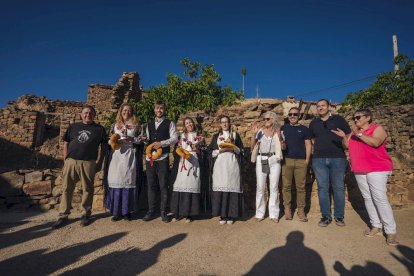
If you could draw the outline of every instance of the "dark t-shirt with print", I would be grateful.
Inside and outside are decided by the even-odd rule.
[[[297,159],[306,159],[306,153],[305,140],[310,140],[310,134],[309,130],[306,126],[300,125],[293,126],[289,124],[285,124],[281,129],[283,131],[283,135],[286,142],[286,150],[283,151],[283,155],[288,158]]]
[[[105,130],[101,125],[95,123],[89,124],[85,124],[81,122],[79,123],[75,123],[70,125],[65,134],[63,138],[64,141],[69,143],[68,148],[68,153],[67,157],[78,160],[97,160],[98,154],[98,149],[101,144],[105,144],[108,142]]]
[[[324,121],[319,118],[312,120],[309,126],[310,133],[312,138],[314,138],[314,150],[313,157],[318,158],[345,158],[344,150],[342,144],[342,138],[335,134],[330,130],[335,130],[340,129],[347,134],[352,133],[349,125],[344,118],[338,115],[331,115],[328,120]]]

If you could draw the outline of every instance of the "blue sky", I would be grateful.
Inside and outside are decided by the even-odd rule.
[[[288,94],[311,101],[324,97],[340,103],[348,92],[366,88],[374,81],[373,77],[344,87],[325,89],[393,70],[392,34],[398,35],[399,52],[414,58],[414,26],[412,16],[414,1],[290,1],[227,1],[223,0],[195,1],[104,1],[16,1],[1,3],[0,14],[1,41],[0,46],[0,107],[4,107],[7,102],[27,93],[54,99],[86,101],[88,83],[114,84],[125,70],[139,72],[144,88],[165,83],[167,72],[181,74],[183,70],[179,62],[184,56],[205,64],[213,64],[223,79],[221,84],[240,90],[242,85],[241,68],[246,66],[247,72],[245,83],[246,97],[255,97],[258,89],[260,97],[285,98]]]

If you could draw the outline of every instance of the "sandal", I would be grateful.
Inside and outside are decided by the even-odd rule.
[[[369,238],[376,236],[374,235],[378,235],[382,234],[382,229],[380,228],[372,227],[374,228],[367,229],[364,231],[364,235],[367,237],[371,237]]]
[[[387,245],[391,246],[395,246],[399,245],[399,243],[396,238],[396,234],[388,234],[387,237],[386,241]]]

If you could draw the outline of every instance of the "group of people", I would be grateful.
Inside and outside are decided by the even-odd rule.
[[[386,193],[387,178],[392,173],[392,162],[385,149],[387,135],[383,127],[372,123],[372,113],[366,109],[357,110],[352,118],[355,125],[351,128],[342,116],[330,114],[329,101],[322,99],[317,102],[318,117],[311,121],[309,128],[299,123],[300,111],[298,107],[291,107],[284,125],[280,127],[276,113],[269,111],[264,114],[262,123],[253,123],[251,129],[252,162],[256,162],[256,220],[260,222],[265,219],[266,207],[265,190],[269,178],[268,214],[271,221],[278,223],[280,217],[279,180],[282,175],[283,214],[286,220],[293,220],[294,202],[296,202],[297,218],[304,223],[308,221],[305,210],[306,202],[306,176],[310,165],[317,180],[319,203],[322,217],[318,224],[322,228],[332,223],[331,202],[331,189],[333,193],[334,210],[333,219],[338,226],[344,226],[345,188],[344,179],[347,162],[345,149],[349,149],[350,164],[365,202],[372,226],[365,231],[365,236],[372,237],[385,231],[387,244],[397,245],[395,220]],[[240,135],[232,128],[230,116],[219,117],[220,129],[213,137],[208,146],[192,118],[184,117],[182,133],[178,133],[175,123],[166,118],[166,104],[158,100],[154,106],[155,118],[144,128],[140,125],[130,104],[123,104],[118,111],[116,120],[110,130],[112,151],[107,173],[107,194],[106,207],[111,212],[113,222],[122,219],[130,220],[137,200],[137,173],[141,155],[137,154],[136,146],[146,144],[146,174],[148,197],[148,211],[142,219],[149,222],[160,214],[162,222],[169,222],[168,210],[173,214],[173,221],[183,220],[190,222],[201,213],[201,206],[210,208],[212,216],[219,217],[219,224],[231,224],[243,214],[242,160],[244,147]],[[81,226],[90,224],[95,172],[101,169],[108,143],[104,127],[94,122],[95,110],[90,106],[85,106],[81,114],[82,122],[71,124],[64,135],[64,149],[63,190],[58,219],[52,227],[59,228],[67,223],[75,184],[80,180],[83,188]],[[170,173],[169,152],[174,145],[174,166]],[[202,183],[202,179],[208,179],[208,200],[203,199],[206,189]],[[200,161],[208,162],[209,172],[203,170]],[[296,199],[292,199],[293,182],[296,187]],[[159,197],[160,213],[156,210]]]

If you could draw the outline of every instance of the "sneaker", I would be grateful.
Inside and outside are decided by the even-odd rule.
[[[367,229],[364,231],[364,235],[367,237],[373,237],[377,235],[381,235],[382,234],[382,230],[383,229],[374,227],[372,228]]]
[[[265,219],[263,218],[256,218],[256,221],[259,222],[263,221]]]
[[[335,222],[337,226],[341,226],[342,227],[346,225],[343,218],[335,218]]]
[[[111,219],[111,221],[115,222],[121,220],[121,217],[117,216],[113,216]]]
[[[290,207],[285,207],[284,212],[285,220],[291,220],[293,219],[292,215],[292,211],[291,211]]]
[[[187,217],[185,220],[186,223],[191,223],[193,221],[191,217]]]
[[[276,223],[279,223],[279,219],[277,218],[270,218],[270,220]]]
[[[221,225],[225,225],[226,224],[226,220],[225,219],[220,217],[219,224]]]
[[[155,217],[155,213],[151,211],[148,211],[144,217],[143,216],[143,221],[147,221],[145,222],[153,220]]]
[[[395,246],[399,245],[399,243],[396,238],[396,234],[388,234],[387,237],[386,241],[387,245],[391,246]]]
[[[326,217],[322,217],[319,223],[318,222],[318,226],[323,227],[327,227],[331,222],[332,221],[331,218]]]
[[[67,224],[68,220],[68,217],[59,217],[57,221],[51,226],[53,229],[57,229],[62,227]]]
[[[229,219],[228,221],[227,219],[227,224],[232,225],[230,224],[234,224],[234,220],[233,219]]]
[[[302,222],[306,222],[308,221],[308,217],[307,219],[306,214],[303,209],[298,209],[297,213],[298,219]]]
[[[169,219],[167,213],[165,211],[161,211],[161,219],[164,223],[168,223],[169,221]]]
[[[84,227],[89,225],[91,221],[90,217],[89,216],[85,216],[85,215],[81,217],[80,225]]]

